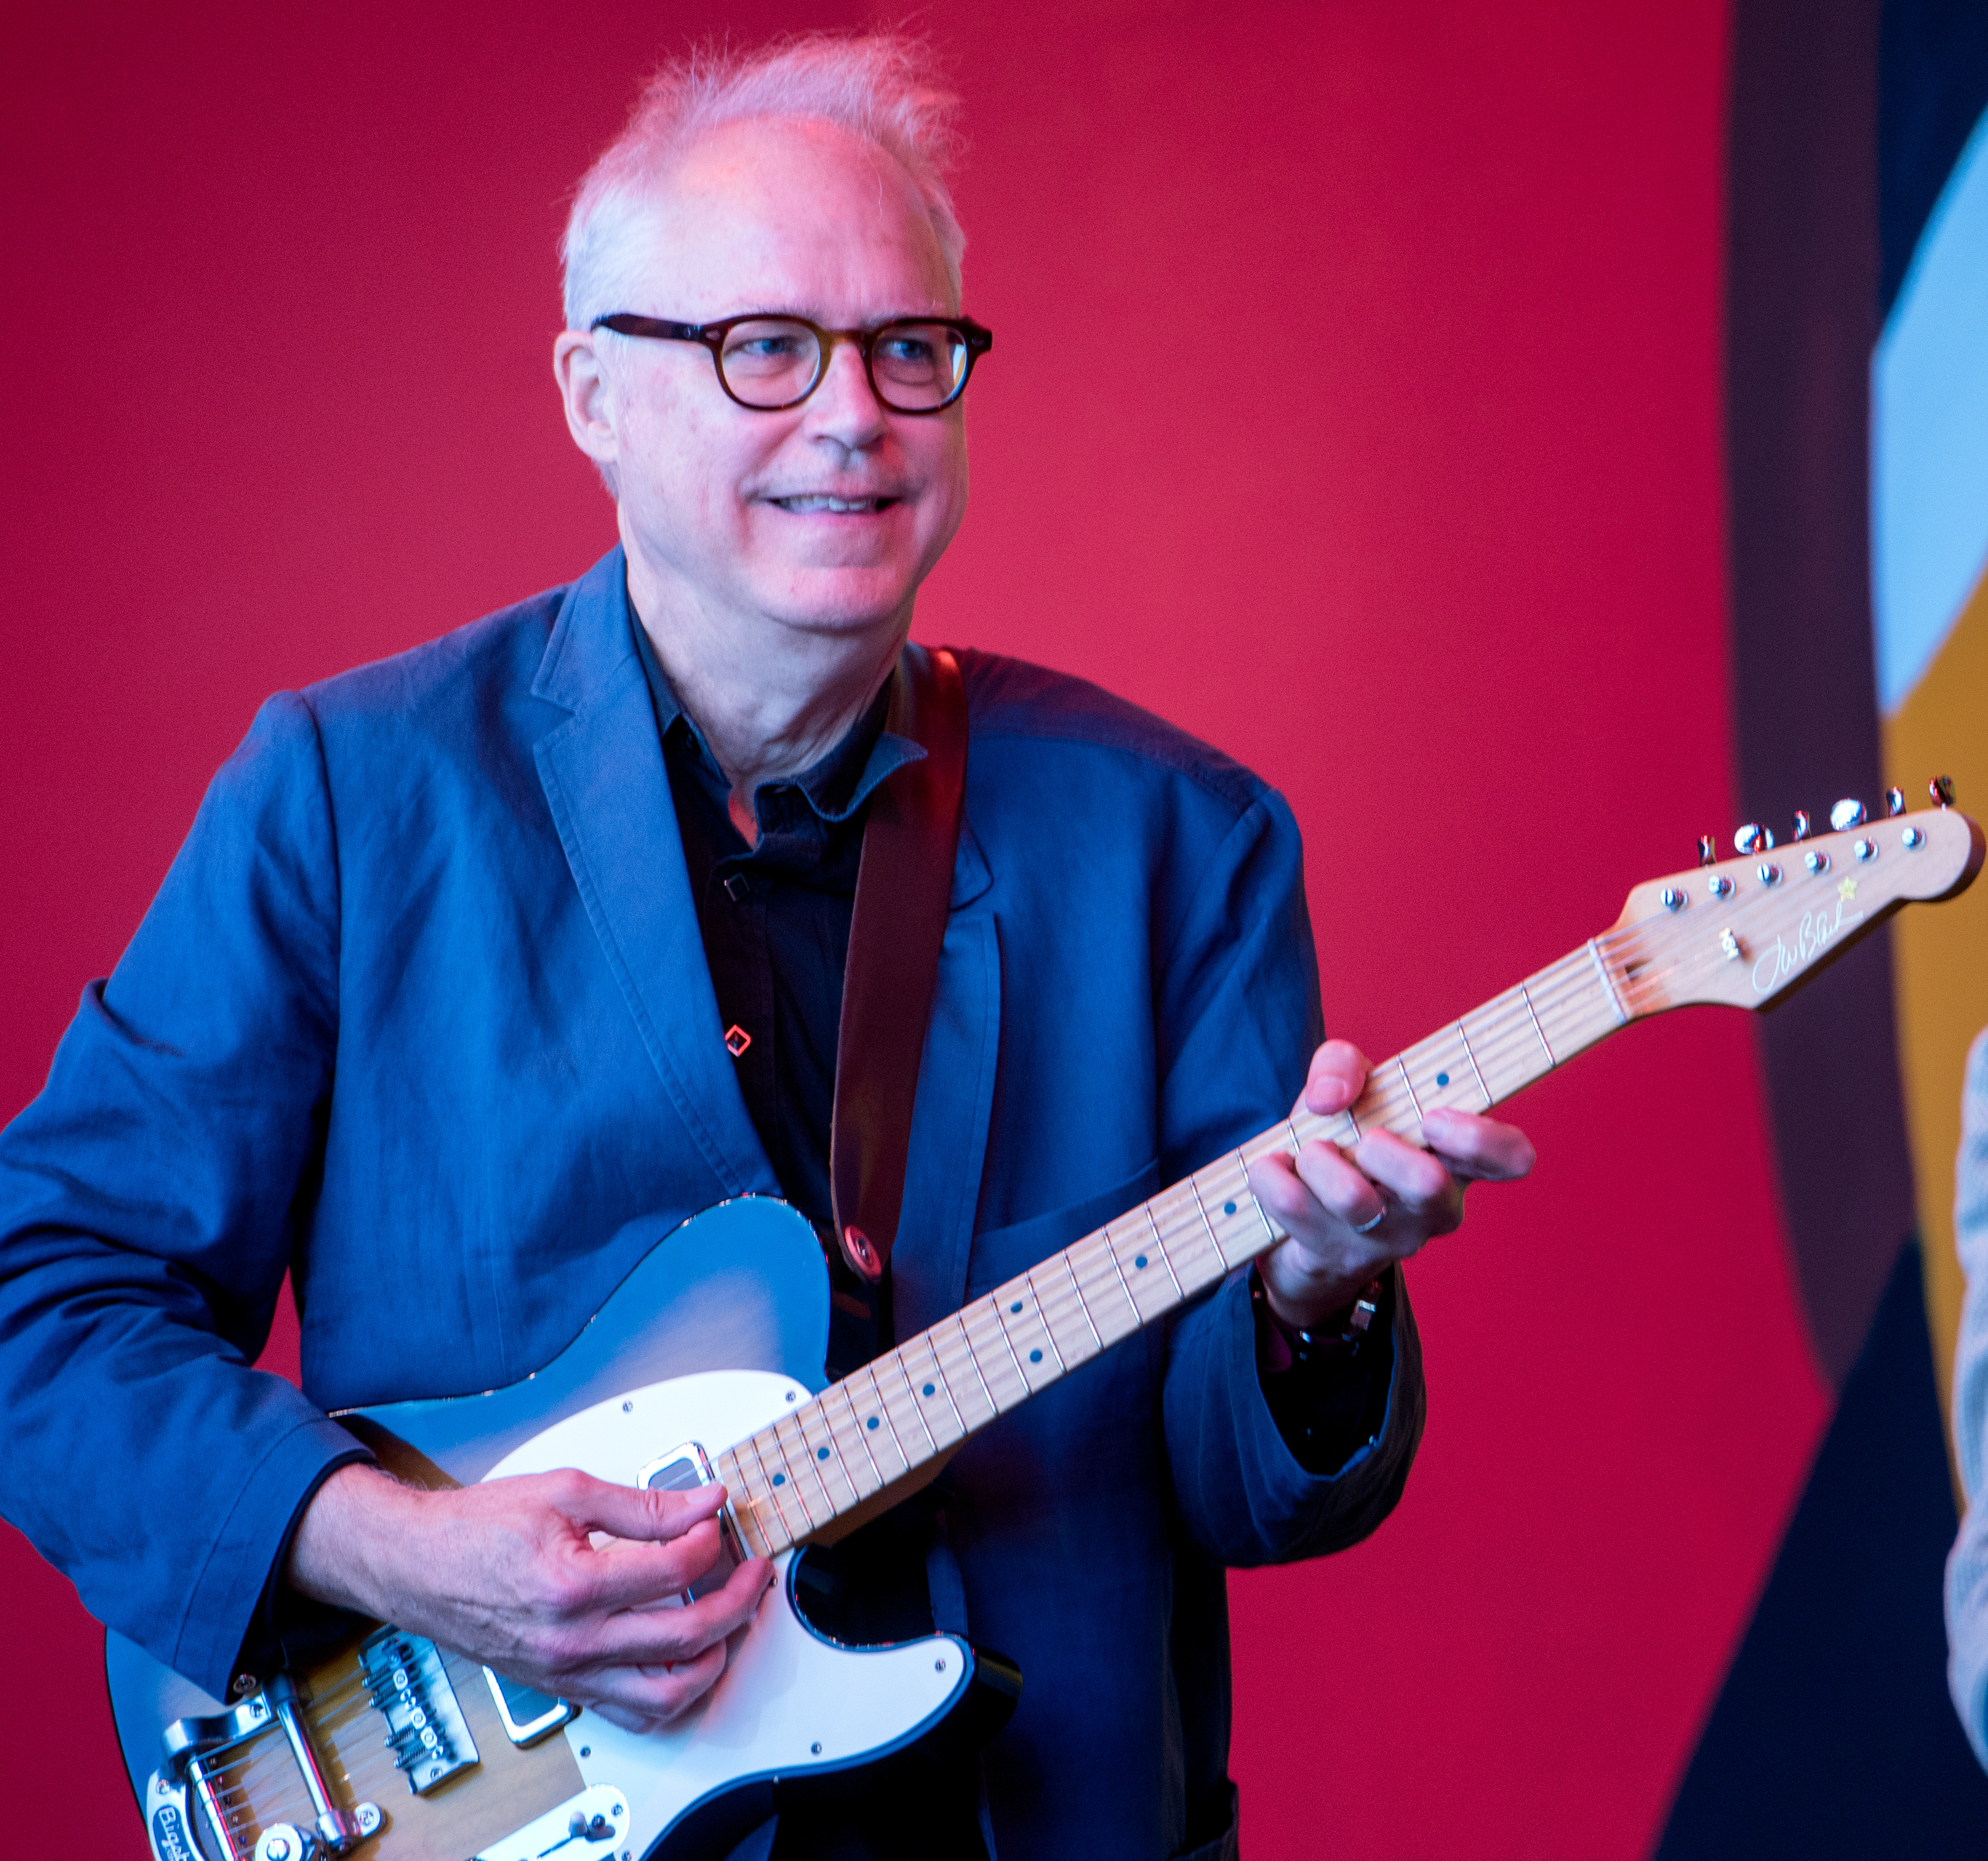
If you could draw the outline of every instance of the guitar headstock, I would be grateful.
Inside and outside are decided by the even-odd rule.
[[[1625,1010],[1637,1017],[1691,1003],[1719,1003],[1761,1009],[1780,999],[1907,902],[1939,900],[1965,889],[1983,864],[1983,831],[1967,816],[1943,805],[1774,845],[1770,835],[1759,834],[1754,851],[1640,885],[1631,892],[1615,928],[1601,940],[1623,984]]]

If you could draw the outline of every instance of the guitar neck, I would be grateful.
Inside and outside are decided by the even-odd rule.
[[[1300,1112],[884,1355],[718,1457],[740,1532],[756,1553],[771,1555],[820,1534],[948,1457],[967,1437],[1131,1333],[1174,1311],[1285,1237],[1248,1188],[1248,1165],[1318,1139],[1344,1145],[1379,1128],[1419,1145],[1423,1115],[1439,1106],[1479,1112],[1501,1102],[1631,1020],[1637,963],[1610,939],[1596,939],[1373,1069],[1363,1097],[1348,1111],[1323,1117]]]

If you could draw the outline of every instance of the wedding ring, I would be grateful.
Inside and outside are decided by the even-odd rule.
[[[1386,1216],[1387,1210],[1384,1203],[1381,1210],[1366,1223],[1354,1225],[1354,1230],[1355,1233],[1364,1235],[1373,1232],[1381,1223]]]

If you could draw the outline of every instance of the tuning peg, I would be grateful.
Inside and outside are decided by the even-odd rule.
[[[1716,848],[1713,836],[1702,834],[1698,837],[1699,864],[1702,867],[1712,865],[1716,861]]]
[[[1831,810],[1830,819],[1832,829],[1838,831],[1845,831],[1864,824],[1867,819],[1867,813],[1861,802],[1854,798],[1847,798],[1837,802]]]
[[[1797,810],[1794,811],[1793,839],[1797,842],[1807,839],[1811,831],[1811,819],[1807,810]]]
[[[1905,799],[1902,789],[1894,787],[1885,790],[1885,806],[1888,817],[1895,817],[1905,812]]]
[[[1736,830],[1734,837],[1735,848],[1740,854],[1749,855],[1772,848],[1776,843],[1771,830],[1756,824],[1750,823]]]
[[[1928,785],[1933,802],[1942,808],[1952,806],[1954,800],[1954,785],[1950,777],[1942,775],[1933,778]]]

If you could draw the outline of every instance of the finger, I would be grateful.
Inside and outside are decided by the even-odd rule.
[[[584,1587],[584,1607],[604,1612],[650,1607],[678,1596],[712,1568],[721,1553],[722,1541],[717,1521],[706,1518],[666,1544],[620,1540],[593,1551],[580,1568],[579,1579]]]
[[[1373,1184],[1334,1145],[1323,1142],[1304,1145],[1296,1160],[1277,1152],[1249,1166],[1251,1189],[1275,1222],[1289,1233],[1301,1235],[1317,1229],[1320,1212],[1357,1230],[1370,1225],[1384,1212],[1384,1203]]]
[[[680,1717],[712,1689],[724,1672],[729,1656],[725,1644],[719,1643],[674,1663],[606,1665],[574,1679],[566,1697],[579,1698],[593,1710],[625,1730],[641,1733],[666,1725]]]
[[[627,1487],[575,1473],[566,1491],[555,1503],[578,1521],[624,1539],[663,1542],[678,1538],[717,1514],[725,1501],[725,1488],[715,1483],[682,1492]]]
[[[1476,1114],[1441,1107],[1431,1112],[1423,1121],[1423,1134],[1427,1142],[1453,1167],[1473,1178],[1488,1180],[1514,1180],[1527,1176],[1537,1161],[1537,1150],[1523,1132],[1514,1126]]]
[[[634,1609],[617,1612],[602,1624],[595,1644],[600,1659],[619,1666],[681,1662],[720,1643],[752,1619],[770,1580],[773,1568],[769,1559],[752,1558],[739,1564],[722,1587],[678,1609]]]
[[[1431,1232],[1446,1232],[1461,1222],[1462,1189],[1441,1156],[1408,1144],[1391,1132],[1376,1132],[1362,1139],[1354,1148],[1351,1159],[1367,1179],[1412,1220],[1430,1227]]]
[[[1307,1110],[1322,1116],[1341,1112],[1355,1103],[1363,1092],[1370,1068],[1365,1056],[1349,1041],[1327,1040],[1314,1052],[1300,1102]]]

